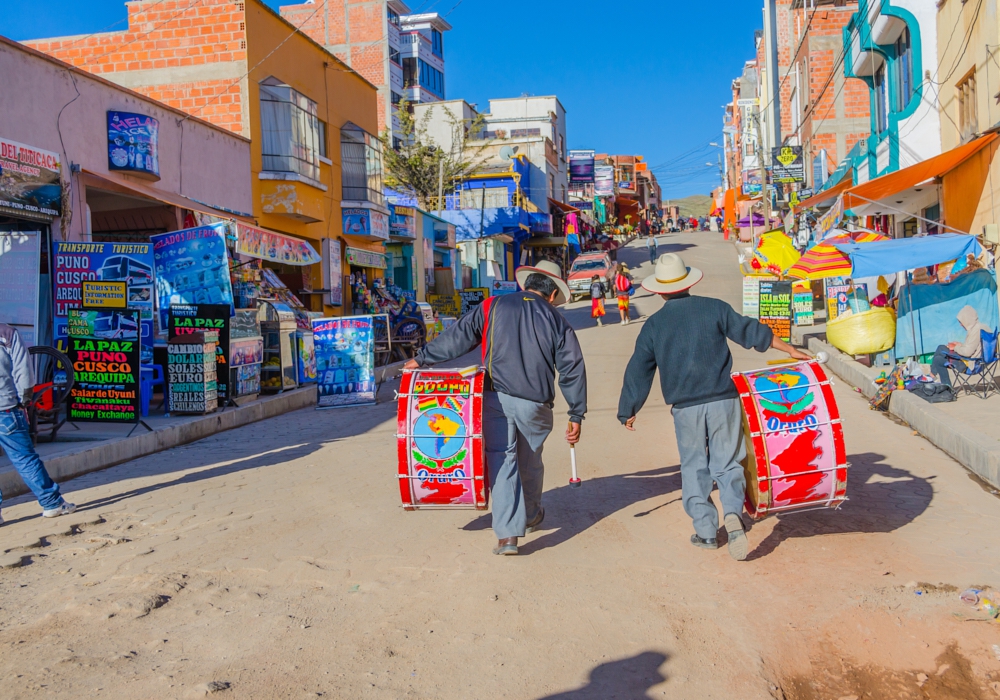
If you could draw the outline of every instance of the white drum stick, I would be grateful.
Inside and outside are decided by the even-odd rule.
[[[577,468],[575,446],[571,444],[570,448],[571,458],[571,469],[572,475],[569,483],[572,488],[580,487],[581,481],[577,475]]]

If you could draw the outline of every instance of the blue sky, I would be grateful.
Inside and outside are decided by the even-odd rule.
[[[729,86],[753,53],[753,31],[761,25],[761,2],[730,0],[615,2],[582,0],[572,3],[549,0],[409,0],[413,11],[438,11],[455,27],[445,36],[448,98],[463,98],[485,109],[489,98],[557,94],[567,110],[570,148],[590,148],[604,152],[645,155],[660,179],[666,198],[706,192],[718,183],[718,169],[705,164],[717,162],[717,150],[706,144],[721,140],[722,105],[730,98]],[[0,16],[0,33],[16,40],[123,28],[126,12],[123,0],[47,0],[40,12],[38,0],[3,0],[4,11]],[[279,0],[266,0],[273,8],[283,3]]]

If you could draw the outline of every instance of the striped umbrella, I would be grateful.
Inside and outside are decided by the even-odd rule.
[[[833,236],[815,245],[804,253],[797,263],[787,270],[786,276],[794,279],[815,280],[838,276],[849,277],[852,272],[852,264],[849,257],[837,250],[835,244],[863,243],[886,240],[887,237],[873,231],[852,231]]]

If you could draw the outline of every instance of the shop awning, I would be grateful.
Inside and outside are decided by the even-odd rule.
[[[853,185],[853,181],[851,175],[847,173],[841,182],[800,202],[792,208],[795,212],[799,212],[811,207],[818,206],[827,203],[832,203],[841,194],[850,189]]]
[[[244,212],[240,212],[199,202],[186,196],[162,191],[131,180],[127,182],[121,181],[93,173],[87,170],[83,170],[84,184],[93,187],[132,196],[138,195],[173,206],[199,212],[222,219],[234,219],[245,222],[254,223],[252,215]]]
[[[236,252],[250,257],[293,266],[306,266],[320,263],[323,259],[309,243],[301,239],[237,222]]]
[[[937,203],[936,191],[932,193],[927,189],[937,185],[936,179],[942,177],[959,166],[998,138],[997,133],[991,133],[961,146],[911,166],[850,188],[844,192],[844,207],[859,215],[870,215],[875,213],[894,214],[904,213],[919,214],[919,209]]]
[[[971,254],[978,257],[982,249],[975,236],[950,233],[889,240],[866,243],[835,244],[836,249],[850,258],[852,265],[852,275],[854,279],[890,274],[958,259]]]
[[[570,205],[560,201],[550,198],[548,198],[549,205],[554,207],[567,214],[570,213],[579,212],[580,210]]]
[[[566,247],[567,243],[567,239],[564,237],[534,237],[521,243],[522,247],[538,248],[539,247]]]

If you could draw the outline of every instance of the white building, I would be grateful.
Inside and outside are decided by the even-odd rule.
[[[453,27],[437,13],[407,14],[400,18],[399,35],[404,96],[410,103],[426,103],[444,100],[446,96],[444,46],[444,33]]]

